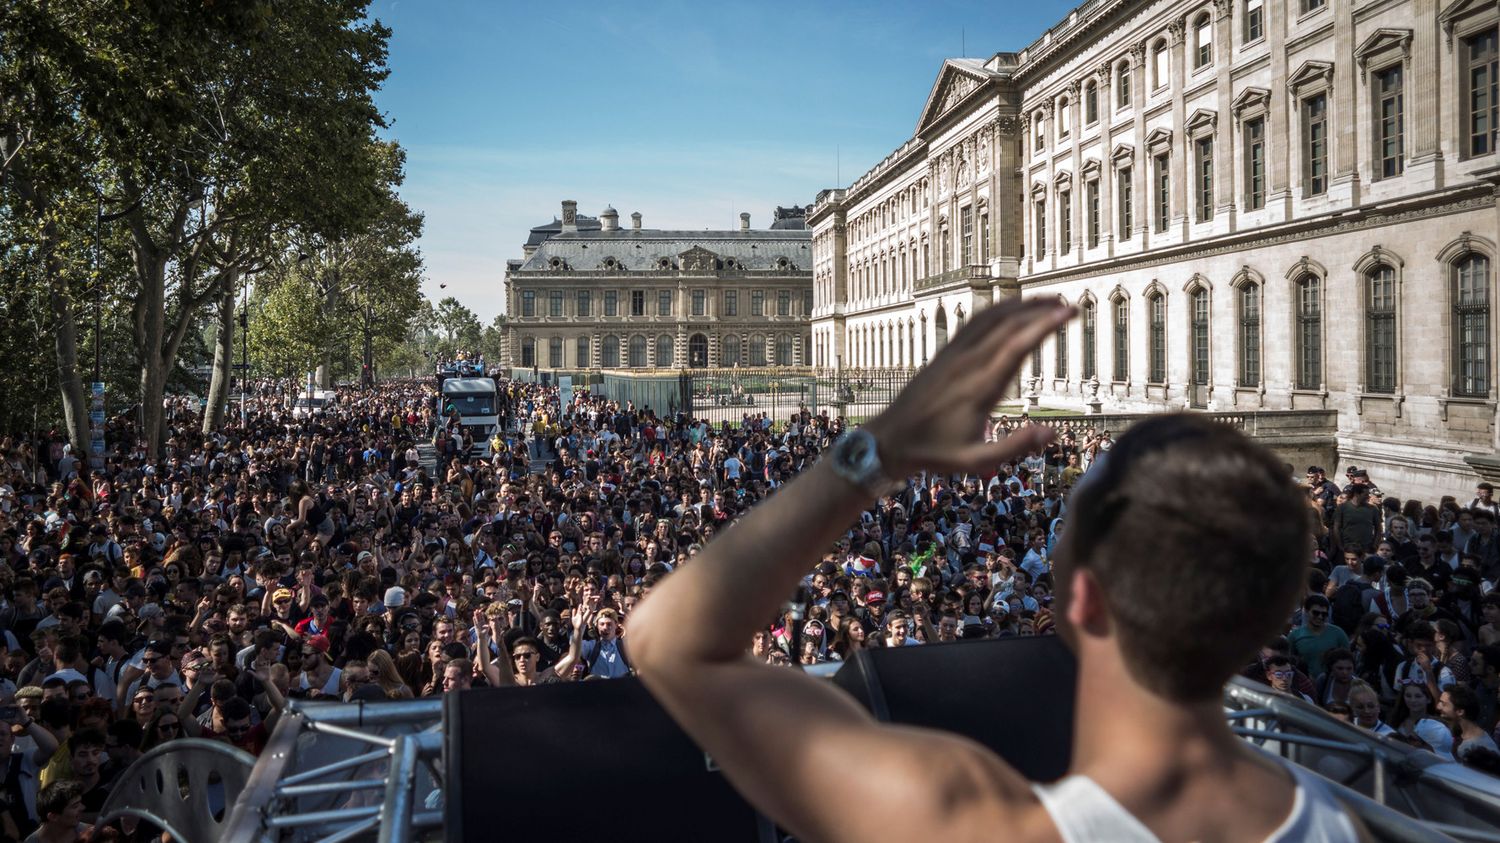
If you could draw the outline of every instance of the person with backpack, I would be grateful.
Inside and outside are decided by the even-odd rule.
[[[563,677],[570,676],[575,666],[580,662],[587,666],[587,675],[603,678],[622,678],[631,674],[632,669],[621,638],[618,613],[614,609],[606,608],[593,612],[581,606],[574,610],[573,621],[574,630],[568,653],[554,666],[555,674]],[[585,633],[591,625],[598,637],[585,641]]]
[[[1338,584],[1330,598],[1333,624],[1344,631],[1346,635],[1352,637],[1371,602],[1378,592],[1373,582],[1378,581],[1385,569],[1385,559],[1376,554],[1365,558],[1358,569],[1341,565],[1333,571],[1333,580]]]

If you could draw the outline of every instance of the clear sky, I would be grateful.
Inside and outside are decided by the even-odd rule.
[[[404,199],[427,217],[423,246],[431,300],[453,294],[487,322],[502,311],[504,261],[519,257],[529,229],[559,215],[561,199],[575,199],[590,217],[612,204],[627,225],[631,211],[641,211],[645,228],[735,228],[741,211],[751,212],[753,227],[765,228],[776,205],[806,205],[823,188],[847,185],[909,136],[943,59],[1022,49],[1076,5],[1058,0],[1026,2],[758,1],[520,3],[503,0],[375,0],[372,14],[393,28],[390,77],[377,100],[409,157]]]

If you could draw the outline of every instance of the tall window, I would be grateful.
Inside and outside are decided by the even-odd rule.
[[[1483,255],[1468,253],[1453,264],[1452,294],[1454,343],[1454,382],[1453,391],[1456,395],[1488,397],[1491,387],[1490,316],[1490,261]]]
[[[776,310],[777,316],[786,317],[791,315],[791,291],[787,290],[778,290],[777,295]]]
[[[1122,61],[1116,65],[1115,74],[1115,80],[1117,108],[1124,108],[1130,106],[1131,102],[1130,81],[1130,66],[1128,61]]]
[[[1164,232],[1168,229],[1170,213],[1170,156],[1164,153],[1155,157],[1154,161],[1155,169],[1154,223],[1156,232]]]
[[[560,368],[564,366],[564,344],[561,337],[554,337],[549,339],[549,366],[553,368]]]
[[[1396,385],[1396,311],[1397,302],[1395,269],[1386,265],[1379,265],[1366,272],[1367,371],[1366,376],[1366,388],[1368,392],[1393,393]]]
[[[811,290],[805,290],[803,294],[803,307],[801,315],[806,316],[810,316],[813,309],[813,294]]]
[[[631,291],[631,309],[630,316],[637,317],[645,316],[645,292],[641,290]]]
[[[738,366],[742,364],[741,343],[740,338],[736,335],[731,334],[724,337],[721,350],[721,365],[728,367]]]
[[[1071,212],[1071,190],[1059,190],[1058,195],[1059,229],[1058,247],[1060,254],[1068,254],[1071,249],[1072,219]]]
[[[962,265],[968,265],[974,263],[974,219],[972,206],[966,206],[960,210],[961,222],[961,237]]]
[[[776,338],[776,365],[785,366],[795,365],[794,352],[793,336],[790,334],[779,334]]]
[[[1313,390],[1320,388],[1322,378],[1321,279],[1312,275],[1304,275],[1296,284],[1296,385],[1298,389]]]
[[[1196,169],[1197,217],[1200,222],[1212,219],[1214,198],[1213,189],[1213,137],[1203,137],[1194,141],[1195,165]]]
[[[1129,301],[1121,297],[1113,302],[1114,317],[1113,322],[1113,380],[1117,382],[1125,382],[1129,380]]]
[[[703,317],[706,313],[706,290],[696,289],[691,292],[691,314],[696,317]]]
[[[535,291],[526,290],[521,292],[521,315],[524,317],[534,317],[536,314],[535,297]]]
[[[754,366],[767,366],[766,341],[764,335],[754,334],[749,337],[748,344],[748,351],[749,365]]]
[[[1045,146],[1045,120],[1043,112],[1037,111],[1033,118],[1034,146],[1034,150],[1039,152],[1044,150]]]
[[[576,292],[576,315],[579,317],[591,317],[591,291],[587,290],[580,290]]]
[[[1087,124],[1092,124],[1098,121],[1099,117],[1098,96],[1098,88],[1096,82],[1090,81],[1084,86],[1084,103],[1085,119]]]
[[[1255,118],[1244,123],[1244,161],[1245,167],[1244,180],[1246,188],[1246,207],[1250,210],[1263,209],[1265,202],[1266,168],[1265,155],[1265,118]]]
[[[554,318],[563,316],[564,306],[564,292],[559,290],[550,291],[549,298],[549,316]]]
[[[1264,33],[1263,16],[1263,0],[1245,0],[1243,20],[1244,24],[1244,43],[1251,43],[1262,38]]]
[[[1057,118],[1058,135],[1060,139],[1068,137],[1071,130],[1071,108],[1072,104],[1068,98],[1064,97],[1058,100],[1056,107],[1058,117]]]
[[[1149,382],[1161,384],[1166,382],[1166,304],[1164,294],[1154,293],[1147,302],[1150,321],[1149,328]]]
[[[522,339],[521,348],[521,365],[524,367],[533,367],[537,365],[535,339],[531,337],[526,337]]]
[[[738,315],[738,292],[733,290],[729,290],[724,292],[724,315],[727,317],[734,317]]]
[[[1035,201],[1034,213],[1035,237],[1037,255],[1039,258],[1045,255],[1047,246],[1046,237],[1046,202],[1042,198]]]
[[[1302,106],[1304,177],[1304,188],[1307,196],[1320,195],[1326,192],[1328,180],[1327,143],[1327,95],[1320,93],[1304,100]]]
[[[630,337],[628,351],[628,365],[632,368],[643,368],[647,366],[648,341],[644,335],[635,335]]]
[[[1495,152],[1497,127],[1500,122],[1500,40],[1495,29],[1491,29],[1464,40],[1466,71],[1465,79],[1467,106],[1467,154],[1471,157]]]
[[[604,316],[613,317],[618,315],[618,292],[614,290],[608,290],[603,293],[604,299]]]
[[[1240,331],[1239,342],[1240,360],[1239,385],[1243,387],[1255,387],[1259,385],[1261,365],[1260,356],[1261,330],[1260,299],[1260,290],[1258,285],[1252,282],[1246,282],[1239,288],[1239,323]]]
[[[1055,337],[1055,368],[1054,377],[1058,379],[1066,379],[1068,375],[1068,342],[1067,323],[1058,326]]]
[[[1132,168],[1126,167],[1117,171],[1118,218],[1119,222],[1117,238],[1122,241],[1131,239],[1134,227],[1133,214],[1133,193]]]
[[[993,250],[991,240],[991,231],[989,223],[989,215],[987,211],[979,216],[980,263],[986,261]]]
[[[671,316],[673,312],[673,292],[666,290],[658,291],[658,300],[657,315],[661,317]]]
[[[1167,86],[1170,80],[1170,71],[1168,46],[1166,40],[1158,40],[1152,49],[1153,89],[1159,89]]]
[[[590,341],[588,337],[579,337],[576,341],[576,366],[581,369],[590,367]]]
[[[1377,122],[1376,129],[1377,155],[1381,177],[1392,177],[1402,174],[1404,167],[1404,113],[1402,65],[1396,64],[1389,68],[1375,73],[1373,89],[1375,93]]]
[[[1083,334],[1082,339],[1082,352],[1083,356],[1081,377],[1085,380],[1097,377],[1096,357],[1096,306],[1092,300],[1086,300],[1083,305],[1081,316]]]
[[[760,290],[753,290],[751,293],[751,311],[750,315],[759,317],[765,315],[764,310],[764,291]]]
[[[620,368],[620,341],[618,336],[612,334],[603,336],[600,347],[601,365],[604,368]]]
[[[1207,290],[1200,287],[1192,293],[1191,300],[1192,315],[1191,322],[1192,346],[1192,382],[1197,385],[1207,385],[1210,380],[1210,336],[1209,313],[1209,295]]]
[[[1042,368],[1043,362],[1043,353],[1039,344],[1032,350],[1031,371],[1033,377],[1040,378],[1043,376]],[[924,358],[925,356],[925,333],[923,340],[924,348]]]
[[[669,335],[664,334],[657,336],[655,344],[655,367],[660,368],[670,368],[674,366],[674,339]]]
[[[1088,247],[1097,248],[1100,244],[1100,184],[1098,178],[1086,182],[1087,228]]]
[[[1302,10],[1304,14],[1315,11],[1324,7],[1326,0],[1303,0],[1302,5]]]
[[[1203,13],[1194,22],[1195,68],[1200,68],[1213,63],[1213,45],[1211,15]]]

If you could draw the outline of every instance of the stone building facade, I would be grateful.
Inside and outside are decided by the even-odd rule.
[[[1083,309],[1081,317],[1043,345],[1023,374],[1023,388],[1043,405],[1124,413],[1187,408],[1233,412],[1312,409],[1337,411],[1339,462],[1369,467],[1376,482],[1413,496],[1466,495],[1477,479],[1496,475],[1495,265],[1500,232],[1500,157],[1495,154],[1500,113],[1500,6],[1466,0],[1104,0],[1080,7],[1019,54],[1001,54],[990,62],[1011,65],[997,100],[1017,101],[1017,126],[993,167],[1020,176],[990,216],[1002,254],[968,271],[975,301],[1011,295],[1059,296]],[[836,330],[837,285],[823,298],[822,278],[850,274],[858,259],[825,257],[818,244],[838,242],[837,210],[869,175],[839,196],[826,191],[812,212],[815,258],[814,338]],[[906,307],[919,309],[931,268],[913,283]],[[1007,278],[1005,248],[1013,242],[1017,269]],[[950,240],[949,260],[967,263]]]
[[[596,220],[579,217],[573,201],[564,201],[561,219],[533,230],[523,259],[510,262],[506,275],[509,359],[503,363],[524,368],[567,369],[660,368],[807,365],[809,314],[812,305],[810,232],[805,227],[802,208],[777,208],[770,229],[751,229],[749,213],[741,214],[737,231],[671,231],[642,228],[640,214],[633,214],[631,228],[620,228],[617,211],[607,207]]]

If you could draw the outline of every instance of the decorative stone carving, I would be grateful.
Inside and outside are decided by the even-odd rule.
[[[1168,31],[1170,44],[1175,47],[1183,44],[1185,38],[1186,18],[1176,18],[1168,23],[1167,27]]]
[[[1129,53],[1133,67],[1139,67],[1144,63],[1147,47],[1146,43],[1143,41],[1134,45],[1129,48]]]
[[[1002,115],[995,120],[995,130],[1001,135],[1012,136],[1016,134],[1017,130],[1023,128],[1025,120],[1024,116],[1020,118],[1010,115]]]
[[[1085,400],[1088,406],[1090,414],[1099,414],[1102,410],[1102,403],[1099,396],[1100,390],[1100,382],[1097,375],[1092,375],[1083,385]]]
[[[1215,11],[1215,20],[1222,20],[1230,17],[1232,10],[1232,0],[1213,0],[1213,4]]]
[[[978,133],[978,147],[977,160],[979,174],[988,174],[991,163],[991,141],[992,131],[990,127],[985,127]]]
[[[1027,380],[1027,388],[1024,396],[1030,409],[1038,406],[1039,396],[1041,388],[1042,378],[1034,375]]]

